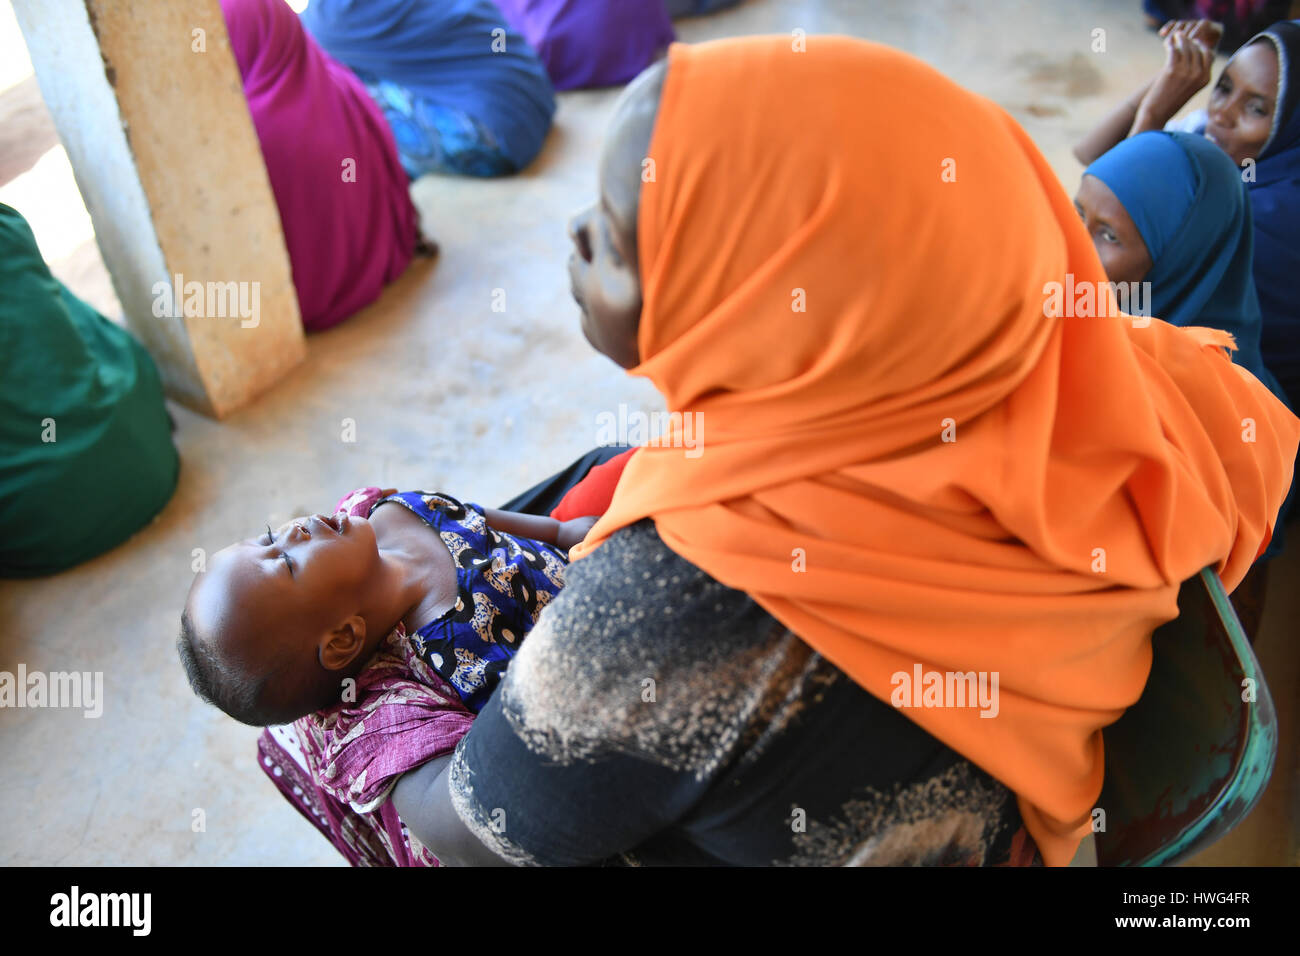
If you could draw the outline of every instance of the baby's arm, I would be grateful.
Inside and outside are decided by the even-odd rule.
[[[566,551],[581,541],[597,519],[593,516],[576,518],[569,521],[560,521],[550,517],[511,512],[494,509],[483,509],[488,524],[493,530],[520,537],[528,538],[552,545]],[[396,493],[396,489],[382,489],[372,485],[354,490],[340,499],[335,508],[335,513],[341,512],[366,517],[375,503],[387,496]]]
[[[520,537],[528,538],[550,544],[566,551],[581,541],[595,522],[595,517],[584,517],[562,522],[550,517],[518,513],[486,508],[484,512],[488,524],[493,530]]]

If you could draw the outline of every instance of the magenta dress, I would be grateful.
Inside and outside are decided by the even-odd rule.
[[[438,866],[437,858],[405,828],[389,798],[399,777],[431,759],[451,752],[475,719],[451,688],[415,653],[401,628],[391,634],[373,659],[357,677],[357,702],[305,717],[289,725],[264,729],[258,743],[259,765],[285,798],[326,837],[353,866]]]
[[[230,40],[280,216],[304,327],[310,331],[331,327],[377,299],[385,285],[403,272],[411,260],[418,240],[418,218],[409,195],[409,179],[401,166],[392,133],[380,110],[351,71],[322,52],[284,0],[220,0]]]
[[[627,82],[652,63],[660,51],[673,41],[676,35],[663,0],[497,0],[497,5],[508,22],[536,51],[545,65],[556,90],[611,86]]]

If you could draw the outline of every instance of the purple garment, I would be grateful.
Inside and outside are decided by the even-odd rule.
[[[438,866],[437,858],[405,828],[389,798],[398,778],[434,758],[451,752],[475,719],[458,697],[413,650],[400,624],[356,678],[356,701],[311,714],[284,727],[266,728],[259,739],[259,765],[281,792],[354,866]]]
[[[627,82],[652,63],[660,51],[677,38],[663,0],[496,0],[508,23],[539,53],[556,90],[611,86]]]
[[[376,299],[385,285],[406,270],[417,244],[417,217],[409,195],[409,180],[400,163],[390,127],[357,77],[318,48],[284,0],[220,0],[229,36],[279,212],[304,327],[312,331],[336,324]]]

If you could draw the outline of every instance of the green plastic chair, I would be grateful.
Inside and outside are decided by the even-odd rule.
[[[1277,721],[1273,703],[1256,658],[1216,572],[1209,567],[1182,585],[1178,599],[1179,617],[1154,631],[1152,669],[1140,700],[1103,733],[1107,771],[1098,807],[1105,812],[1105,830],[1095,833],[1098,866],[1151,866],[1175,864],[1207,848],[1243,820],[1257,804],[1270,779],[1278,747]],[[1254,701],[1243,701],[1245,678],[1254,682]]]

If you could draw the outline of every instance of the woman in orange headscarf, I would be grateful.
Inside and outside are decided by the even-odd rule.
[[[903,53],[844,37],[758,37],[671,48],[666,71],[630,90],[616,125],[654,130],[644,154],[606,146],[601,205],[575,223],[574,285],[591,343],[656,386],[684,426],[631,458],[609,509],[578,550],[566,590],[547,611],[445,775],[452,805],[477,840],[505,859],[565,862],[681,841],[719,861],[768,838],[753,812],[767,783],[725,775],[767,753],[757,741],[797,726],[806,714],[778,712],[771,671],[746,670],[729,657],[711,670],[673,668],[677,657],[733,644],[738,613],[718,595],[712,631],[692,632],[689,617],[653,595],[676,586],[697,615],[714,582],[746,595],[835,668],[1015,794],[1024,824],[1047,864],[1068,863],[1086,832],[1105,768],[1101,731],[1140,697],[1151,662],[1151,631],[1176,615],[1179,583],[1211,564],[1233,589],[1266,545],[1289,482],[1300,422],[1253,377],[1226,357],[1226,334],[1117,315],[1093,244],[1045,160],[1006,112]],[[890,764],[897,800],[915,808],[902,822],[843,798],[819,821],[819,834],[769,858],[826,862],[811,846],[849,845],[839,861],[899,861],[960,787],[933,787],[905,800],[918,771],[854,723],[861,759]],[[616,791],[628,755],[710,784]],[[835,735],[860,705],[850,703],[819,737],[788,741],[796,779],[842,742]],[[743,716],[689,704],[703,673],[749,708]],[[982,706],[950,699],[954,674],[978,674]],[[685,684],[686,697],[639,709],[627,689],[647,679],[661,702]],[[637,826],[600,842],[607,798]],[[633,544],[654,532],[673,555],[647,558]],[[427,834],[455,859],[460,851],[446,831]],[[802,808],[818,797],[807,789],[782,798]],[[492,808],[504,808],[510,827],[493,833]],[[640,605],[627,594],[628,583],[646,588]],[[693,454],[684,427],[704,441]]]

